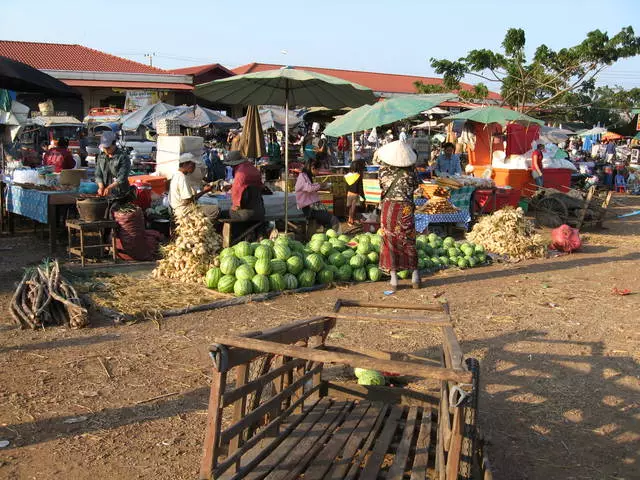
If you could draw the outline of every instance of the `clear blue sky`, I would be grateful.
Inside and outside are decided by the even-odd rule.
[[[155,52],[154,64],[162,68],[172,68],[216,62],[233,67],[254,61],[268,63],[325,67],[405,74],[433,75],[429,62],[430,57],[455,59],[474,48],[498,48],[507,28],[519,27],[525,30],[530,51],[543,42],[555,49],[579,43],[588,31],[598,28],[612,35],[630,24],[640,36],[640,0],[537,0],[532,2],[495,0],[469,1],[397,0],[393,1],[371,0],[268,1],[172,0],[111,0],[106,2],[57,0],[4,0],[0,17],[0,40],[11,40],[76,43],[141,62],[149,62],[143,54]],[[598,83],[640,88],[640,57],[618,63],[602,74]]]

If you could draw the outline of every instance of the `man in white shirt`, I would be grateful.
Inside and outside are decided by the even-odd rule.
[[[188,181],[187,176],[194,172],[196,166],[193,155],[188,153],[180,156],[179,165],[179,170],[171,177],[169,196],[169,200],[174,216],[178,219],[183,215],[190,205],[197,204],[197,200],[206,193],[212,190],[212,185],[205,185],[200,192],[196,192],[192,185]],[[218,207],[214,205],[198,205],[198,207],[209,219],[213,221],[218,218],[220,212]]]

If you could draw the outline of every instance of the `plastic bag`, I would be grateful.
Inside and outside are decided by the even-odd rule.
[[[134,212],[126,212],[114,211],[113,216],[118,226],[116,230],[117,240],[117,246],[121,244],[121,248],[118,248],[121,259],[123,254],[135,260],[142,261],[152,260],[155,250],[149,247],[153,245],[147,244],[147,239],[145,233],[145,223],[143,213],[138,206]]]
[[[582,244],[578,229],[575,229],[565,224],[552,230],[551,235],[552,241],[551,248],[560,251],[569,253],[577,250],[581,248]]]

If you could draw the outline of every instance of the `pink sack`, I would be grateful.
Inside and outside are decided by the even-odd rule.
[[[551,235],[552,241],[551,248],[563,252],[572,252],[581,248],[582,244],[579,234],[579,230],[565,224],[552,230]]]

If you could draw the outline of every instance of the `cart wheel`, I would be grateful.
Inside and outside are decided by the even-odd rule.
[[[560,200],[552,196],[547,196],[536,202],[536,222],[540,225],[555,228],[567,222],[568,216],[568,210],[566,205]]]

